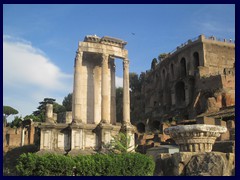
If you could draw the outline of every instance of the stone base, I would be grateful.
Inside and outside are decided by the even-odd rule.
[[[136,147],[135,142],[135,137],[134,133],[136,130],[134,126],[129,123],[126,123],[122,125],[120,131],[121,132],[127,135],[128,138],[130,138],[129,148],[128,151],[131,152],[135,151],[135,145]]]
[[[55,150],[41,150],[35,153],[40,155],[47,154],[58,154],[65,155],[66,153],[67,152],[63,150],[59,150],[53,149]]]
[[[230,176],[235,175],[235,155],[232,153],[210,152],[203,153],[189,152],[179,152],[181,153],[168,154],[168,153],[164,154],[160,154],[155,160],[156,160],[155,174],[153,175],[162,176]]]
[[[178,146],[170,145],[161,145],[158,147],[154,147],[147,149],[146,154],[147,155],[152,156],[155,160],[158,155],[159,157],[159,154],[163,153],[167,153],[172,154],[178,152],[179,152],[179,148]]]
[[[98,153],[97,152],[93,150],[88,149],[90,150],[85,149],[87,150],[72,150],[68,152],[68,155],[72,156],[83,155],[90,155]]]

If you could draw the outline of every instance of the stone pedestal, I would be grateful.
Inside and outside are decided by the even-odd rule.
[[[43,123],[39,126],[41,129],[41,134],[40,151],[46,151],[44,152],[52,151],[64,154],[66,152],[70,150],[70,135],[68,125],[66,124],[58,123],[60,124]]]
[[[121,132],[127,135],[127,138],[130,138],[130,141],[128,145],[129,146],[128,150],[129,152],[133,152],[135,148],[135,139],[134,134],[135,130],[134,126],[130,123],[123,123],[121,127],[120,132]]]
[[[220,134],[227,132],[227,128],[222,126],[209,125],[203,124],[196,124],[194,125],[182,125],[170,127],[165,129],[164,132],[174,139],[174,140],[180,147],[180,151],[183,152],[211,152],[212,150],[212,146],[215,142],[216,138],[220,136]]]

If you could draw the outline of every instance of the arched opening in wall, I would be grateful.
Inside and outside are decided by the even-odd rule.
[[[137,125],[137,129],[139,133],[145,133],[145,125],[142,123],[138,123]]]
[[[183,105],[185,101],[185,86],[184,82],[180,81],[181,82],[178,82],[175,86],[176,101],[176,102],[178,106],[180,105]]]
[[[164,68],[162,71],[162,79],[161,77],[162,81],[162,88],[164,88],[165,84],[165,77],[166,73]]]
[[[153,121],[150,125],[150,130],[154,132],[156,131],[160,131],[160,121]]]
[[[186,70],[186,59],[184,58],[182,58],[180,62],[180,66],[181,70],[180,68],[181,76],[184,77],[185,77],[187,73]]]
[[[174,79],[174,65],[172,63],[170,66],[172,79]]]
[[[194,68],[196,71],[199,65],[200,65],[199,60],[199,56],[198,52],[194,52],[193,56],[194,60]]]

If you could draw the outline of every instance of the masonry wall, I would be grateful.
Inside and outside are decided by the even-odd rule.
[[[152,69],[146,72],[141,93],[144,98],[145,116],[144,115],[145,120],[155,121],[156,120],[160,121],[171,120],[174,118],[186,119],[193,118],[202,113],[209,111],[209,112],[218,111],[220,108],[235,105],[235,44],[228,42],[223,42],[203,36],[199,36],[198,38],[188,41],[180,46],[178,46],[174,52],[168,54],[166,58],[165,58]],[[216,105],[216,109],[212,108]]]
[[[232,43],[222,42],[214,40],[204,39],[203,43],[204,53],[204,62],[205,66],[209,68],[209,74],[220,73],[218,74],[223,74],[224,72],[224,68],[232,68],[234,67],[235,59],[235,44]]]

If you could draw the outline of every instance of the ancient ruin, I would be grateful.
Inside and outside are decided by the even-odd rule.
[[[152,66],[152,68],[141,75],[143,81],[139,98],[134,100],[134,110],[133,114],[145,113],[135,119],[131,119],[138,130],[138,142],[145,139],[145,145],[152,141],[152,143],[157,145],[171,139],[164,133],[164,129],[173,125],[202,124],[219,125],[227,127],[227,132],[218,137],[216,141],[223,140],[234,140],[235,129],[234,125],[235,119],[235,45],[233,41],[200,35],[199,37],[187,41],[169,53],[158,63]],[[158,134],[158,139],[146,139],[151,133],[154,137]],[[233,124],[228,126],[227,124]]]
[[[10,149],[27,145],[29,145],[33,144],[39,140],[39,136],[36,129],[36,124],[30,119],[22,121],[22,122],[21,126],[17,128],[5,127],[3,129],[3,151],[5,152],[9,150]]]
[[[134,147],[134,140],[133,127],[130,121],[130,107],[129,84],[129,67],[128,52],[125,48],[126,42],[122,40],[105,36],[101,38],[95,35],[93,36],[86,36],[83,42],[79,42],[74,65],[74,83],[73,90],[72,113],[70,112],[66,113],[65,123],[58,123],[56,115],[53,111],[53,106],[50,104],[47,105],[46,118],[46,122],[40,125],[41,131],[41,136],[40,151],[56,151],[74,153],[79,153],[84,150],[98,150],[102,149],[103,145],[109,143],[112,137],[122,131],[131,137],[130,146]],[[116,122],[116,101],[115,78],[115,66],[114,59],[117,58],[123,60],[123,119],[121,124]]]
[[[210,152],[212,151],[212,147],[216,139],[216,138],[220,136],[220,134],[227,132],[227,128],[223,126],[219,126],[202,124],[195,124],[193,125],[183,125],[173,126],[165,129],[164,132],[169,135],[170,135],[179,146],[181,152]]]

